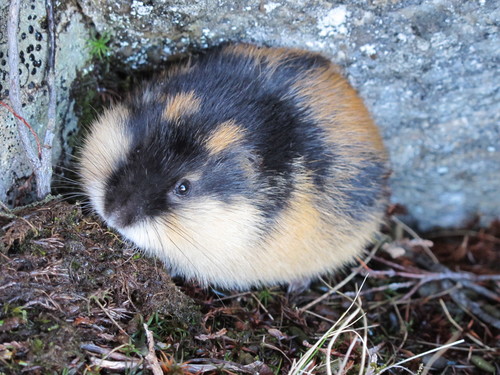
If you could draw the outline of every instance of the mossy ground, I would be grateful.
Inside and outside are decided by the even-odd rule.
[[[288,374],[306,353],[311,355],[302,368],[302,373],[319,374],[328,373],[327,360],[332,364],[332,374],[341,367],[344,374],[357,374],[361,366],[364,346],[370,356],[365,373],[383,372],[385,367],[460,338],[466,341],[435,356],[429,354],[402,364],[406,369],[387,369],[384,373],[425,373],[425,365],[434,363],[430,374],[492,374],[499,371],[499,321],[500,225],[494,225],[487,230],[471,230],[432,234],[434,243],[432,248],[439,263],[434,263],[424,249],[430,242],[411,237],[402,223],[393,225],[382,249],[372,254],[369,264],[355,265],[334,277],[315,283],[310,290],[292,296],[280,287],[239,293],[201,289],[198,285],[180,280],[172,281],[160,262],[143,257],[92,216],[83,215],[79,205],[53,200],[41,205],[0,214],[0,374],[143,374],[152,373],[155,362],[162,373]],[[364,280],[364,285],[356,300],[360,312],[333,342],[330,334],[314,352],[308,351],[334,323],[344,321],[344,315]],[[336,293],[331,289],[347,276],[351,279]],[[144,323],[154,336],[148,339]]]

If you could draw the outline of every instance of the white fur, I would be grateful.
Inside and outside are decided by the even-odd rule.
[[[82,177],[84,189],[90,200],[93,207],[100,216],[104,217],[104,202],[106,178],[110,175],[114,167],[125,155],[130,146],[130,137],[127,133],[125,122],[128,116],[128,110],[122,105],[117,105],[112,109],[107,111],[94,123],[84,144],[80,161],[80,173]]]

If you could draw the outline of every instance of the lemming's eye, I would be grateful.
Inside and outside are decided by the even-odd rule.
[[[178,183],[174,190],[174,193],[179,196],[185,196],[189,194],[191,186],[190,182],[187,180],[182,180],[182,181]]]
[[[136,146],[133,150],[132,154],[131,155],[132,158],[136,158],[139,157],[142,151],[142,147],[139,145],[140,146]]]

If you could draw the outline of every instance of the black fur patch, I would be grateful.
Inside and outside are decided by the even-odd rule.
[[[356,220],[363,221],[365,214],[380,210],[377,204],[384,195],[387,176],[387,168],[385,163],[373,161],[367,161],[365,166],[359,169],[356,177],[348,180],[340,190],[345,194],[348,209],[345,213]]]
[[[293,189],[293,184],[275,184],[275,175],[290,181],[294,159],[303,158],[305,163],[313,172],[317,184],[321,186],[324,182],[322,177],[331,161],[329,154],[324,147],[322,130],[306,118],[306,108],[300,107],[292,98],[284,99],[290,92],[290,86],[301,78],[307,69],[328,64],[327,59],[314,55],[299,55],[295,58],[288,59],[275,70],[271,80],[262,72],[269,68],[264,63],[257,65],[248,57],[221,53],[216,49],[205,54],[193,61],[194,69],[188,73],[173,77],[165,85],[165,92],[172,95],[182,92],[194,91],[202,100],[201,108],[190,120],[190,126],[205,135],[222,122],[233,120],[247,130],[248,142],[252,145],[262,162],[259,167],[263,178],[266,178],[274,191],[269,191],[269,212],[278,213],[280,208],[285,206]]]

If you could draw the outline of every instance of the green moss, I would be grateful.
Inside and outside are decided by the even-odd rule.
[[[265,288],[259,292],[257,296],[260,302],[267,308],[269,304],[274,302],[275,300],[275,296],[277,293],[267,288]]]
[[[40,338],[36,338],[31,341],[31,349],[33,353],[35,356],[39,356],[42,354],[45,347],[45,345],[43,341]]]
[[[110,33],[106,32],[100,35],[96,35],[92,38],[87,43],[90,53],[92,57],[101,60],[105,59],[109,57],[111,53],[111,49],[108,43],[111,41],[111,37]]]

